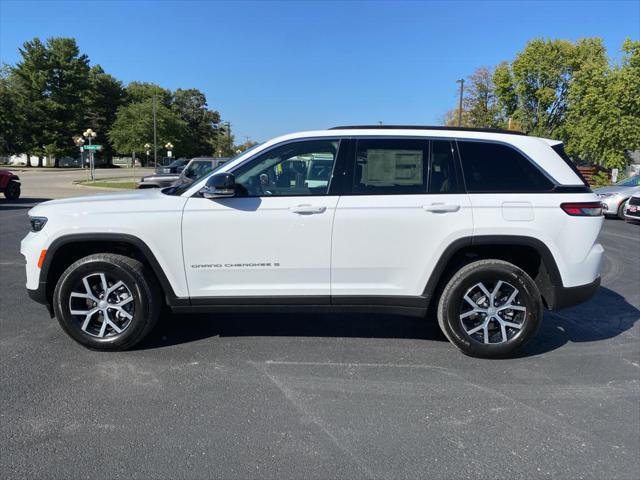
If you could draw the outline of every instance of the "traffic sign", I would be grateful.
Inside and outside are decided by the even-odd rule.
[[[98,151],[102,150],[102,145],[84,145],[83,148],[85,150],[93,150]]]

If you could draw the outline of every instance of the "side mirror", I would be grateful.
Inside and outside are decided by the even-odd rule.
[[[235,178],[233,174],[229,173],[219,173],[211,176],[207,181],[205,186],[199,191],[205,199],[212,199],[224,197],[231,197],[235,195]]]

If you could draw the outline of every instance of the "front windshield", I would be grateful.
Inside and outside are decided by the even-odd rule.
[[[189,189],[193,185],[193,181],[185,184],[179,185],[175,187],[170,187],[162,190],[162,192],[169,195],[173,195],[177,196],[181,195]],[[236,155],[230,159],[222,163],[212,170],[207,173],[202,174],[208,176],[212,174],[218,170],[224,165],[235,160],[240,157],[258,148],[262,144],[257,144]],[[193,180],[199,180],[203,177],[201,176]]]
[[[193,161],[185,168],[184,175],[191,180],[196,180],[201,177],[205,175],[211,171],[213,163],[211,160],[202,160],[200,161]]]
[[[634,176],[633,176],[616,183],[617,186],[634,187],[640,186],[640,175],[636,175]]]

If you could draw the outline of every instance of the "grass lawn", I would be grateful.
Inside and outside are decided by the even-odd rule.
[[[89,180],[77,182],[78,184],[86,186],[97,187],[109,188],[128,189],[136,189],[138,185],[133,181],[119,181],[115,179],[109,180],[97,180],[93,182]]]

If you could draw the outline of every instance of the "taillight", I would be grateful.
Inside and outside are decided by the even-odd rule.
[[[603,208],[601,202],[576,202],[574,203],[562,203],[560,206],[564,212],[571,216],[603,216]]]

